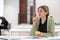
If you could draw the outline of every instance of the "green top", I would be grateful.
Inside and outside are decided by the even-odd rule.
[[[55,24],[53,18],[54,17],[48,17],[47,24],[47,33],[43,33],[43,37],[54,36],[54,33],[55,29],[54,31],[55,27]],[[36,36],[35,33],[36,30],[37,32],[39,24],[39,18],[36,24],[36,26],[35,24],[31,30],[31,36]]]

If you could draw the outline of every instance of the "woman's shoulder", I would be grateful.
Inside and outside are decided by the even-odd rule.
[[[48,20],[54,20],[53,16],[48,16]]]
[[[54,20],[53,16],[49,16],[48,18],[48,22],[54,22]]]

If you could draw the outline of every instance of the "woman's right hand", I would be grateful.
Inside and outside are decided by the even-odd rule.
[[[37,17],[33,17],[33,24],[34,26],[37,22]]]
[[[33,25],[35,25],[36,24],[38,19],[39,19],[39,16],[35,16],[37,17],[33,17]]]

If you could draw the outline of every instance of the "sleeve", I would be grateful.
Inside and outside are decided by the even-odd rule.
[[[38,29],[39,22],[37,20],[37,22],[32,28],[30,34],[31,36],[35,36],[35,31],[39,30]]]
[[[54,22],[53,17],[51,17],[48,19],[47,28],[47,33],[43,33],[43,36],[47,37],[50,36],[54,36],[55,27],[55,23]]]

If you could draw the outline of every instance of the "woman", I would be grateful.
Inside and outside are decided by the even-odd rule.
[[[54,36],[54,33],[55,25],[52,15],[51,17],[47,17],[49,16],[49,10],[48,6],[42,5],[44,6],[40,6],[38,9],[38,12],[39,16],[34,17],[33,20],[33,27],[31,31],[31,35],[34,36],[46,37],[45,36],[47,37],[50,36]]]

